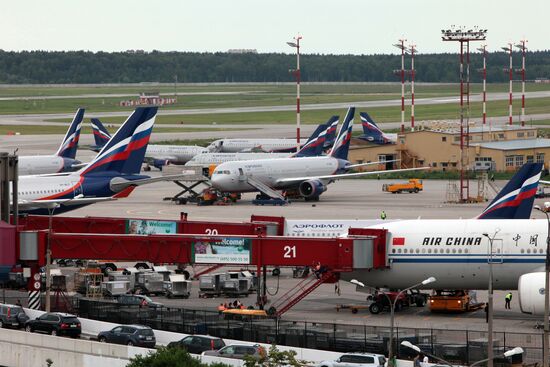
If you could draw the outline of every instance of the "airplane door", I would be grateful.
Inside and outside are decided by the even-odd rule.
[[[245,179],[245,177],[244,172],[242,168],[238,168],[239,174],[239,181],[244,181]]]
[[[503,263],[503,241],[504,240],[495,238],[493,241],[492,252],[492,256],[488,256],[488,260],[487,258],[488,263],[499,264]],[[488,246],[489,252],[491,248],[491,247],[489,241]]]
[[[75,187],[74,192],[74,196],[76,197],[78,195],[84,195],[83,191],[82,186],[83,185],[79,184]]]

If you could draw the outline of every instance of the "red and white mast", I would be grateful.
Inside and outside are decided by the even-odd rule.
[[[403,134],[404,130],[405,110],[405,65],[404,67],[405,52],[406,48],[404,44],[406,41],[406,39],[399,39],[399,43],[393,45],[401,50],[401,68],[400,72],[401,84],[401,131]]]
[[[512,57],[513,47],[512,43],[508,43],[508,47],[502,47],[502,50],[509,52],[509,69],[504,71],[508,71],[509,75],[509,125],[512,125],[513,117],[513,70]]]
[[[411,44],[409,49],[411,53],[411,131],[414,131],[415,127],[414,106],[414,93],[415,73],[414,58],[416,49],[416,45],[412,45]]]
[[[297,89],[296,115],[296,120],[297,130],[296,134],[297,144],[297,153],[300,149],[300,126],[301,122],[300,117],[300,81],[301,77],[300,72],[300,41],[303,37],[298,35],[298,36],[294,38],[295,42],[287,42],[288,45],[296,49],[297,53],[297,66],[295,71],[294,69],[294,74],[296,79]]]
[[[522,78],[522,97],[521,102],[522,100],[521,115],[521,126],[525,126],[525,66],[526,50],[526,45],[527,39],[526,41],[525,39],[520,41],[520,43],[515,46],[520,49],[522,53],[522,65],[521,69],[515,71],[520,73]]]

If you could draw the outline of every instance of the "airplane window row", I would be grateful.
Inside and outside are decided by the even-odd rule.
[[[532,252],[534,254],[536,254],[537,253],[537,249],[522,249],[519,251],[523,254],[524,253],[530,254]],[[545,254],[545,249],[541,248],[539,250],[538,248],[538,253],[543,254],[544,252]]]
[[[51,194],[60,192],[64,191],[61,189],[57,189],[53,190],[52,189],[48,190],[39,190],[22,192],[18,192],[19,197],[20,196],[23,195],[42,194]]]
[[[230,171],[228,170],[220,170],[213,172],[216,174],[225,174],[229,175],[230,173]]]
[[[427,248],[417,249],[400,249],[402,248],[394,249],[396,248],[392,249],[392,253],[399,253],[397,254],[406,253],[411,253],[411,254],[415,253],[419,254],[420,253],[426,253],[431,254],[432,250],[431,248],[425,249]],[[443,254],[444,253],[458,253],[460,254],[469,252],[468,249],[455,249],[457,248],[449,249],[450,248],[444,249],[439,249],[435,248],[437,249],[433,249],[433,254],[439,253]]]

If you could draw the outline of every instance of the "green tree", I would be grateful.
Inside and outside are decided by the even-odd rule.
[[[140,355],[130,359],[130,363],[126,367],[208,367],[229,367],[228,365],[220,363],[206,364],[203,363],[199,360],[193,357],[186,351],[180,348],[171,348],[161,347],[161,348],[144,356]]]
[[[306,361],[300,361],[295,358],[297,353],[293,350],[289,351],[279,351],[274,343],[270,348],[268,353],[259,359],[253,356],[246,355],[244,359],[245,363],[245,367],[255,367],[259,366],[264,367],[268,367],[289,366],[298,367],[306,365]]]

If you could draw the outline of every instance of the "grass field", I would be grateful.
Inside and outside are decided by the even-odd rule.
[[[0,135],[5,135],[9,133],[18,133],[26,135],[29,134],[35,135],[39,133],[42,134],[64,134],[67,130],[68,126],[54,126],[32,125],[0,125]],[[217,131],[221,132],[230,130],[237,131],[241,129],[215,128],[188,128],[182,127],[164,128],[154,127],[154,133],[166,133],[181,132],[179,133],[192,132]],[[86,125],[83,125],[81,133],[84,134],[92,134],[91,128]],[[113,133],[116,131],[115,127],[108,129]]]

